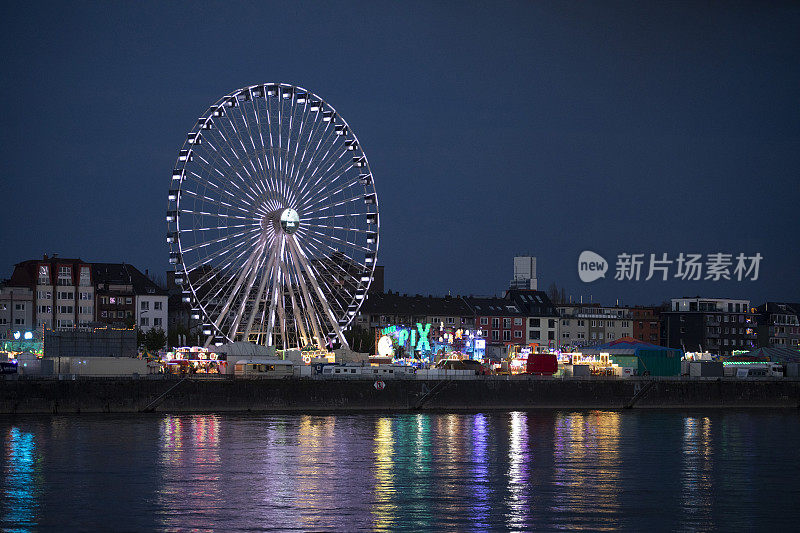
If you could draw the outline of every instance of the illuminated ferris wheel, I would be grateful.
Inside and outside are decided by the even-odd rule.
[[[202,320],[206,346],[241,340],[285,348],[329,345],[337,340],[347,347],[342,331],[353,321],[372,280],[378,248],[379,219],[378,202],[367,158],[354,132],[333,107],[306,89],[286,84],[273,83],[248,86],[228,94],[212,105],[198,120],[181,149],[172,176],[167,215],[170,262],[175,265],[177,283],[182,284],[184,301],[191,304],[193,318]]]

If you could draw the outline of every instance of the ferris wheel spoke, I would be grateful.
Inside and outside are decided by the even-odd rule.
[[[314,195],[307,198],[300,208],[302,210],[319,205],[325,205],[324,202],[329,199],[333,199],[337,195],[344,192],[349,192],[351,188],[356,187],[356,190],[359,190],[360,184],[357,176],[337,185],[337,190],[330,190],[326,189],[320,191]],[[348,169],[344,169],[346,170],[328,182],[329,187],[332,188],[333,182],[343,175]],[[360,197],[366,200],[367,194],[361,193]]]
[[[212,204],[226,209],[230,209],[250,214],[254,211],[252,207],[248,209],[224,201],[220,199],[215,199],[206,195],[200,194],[194,191],[188,189],[182,191],[182,195],[187,195],[200,202]]]
[[[235,239],[260,230],[258,228],[251,230],[242,232],[231,235],[227,235],[223,237],[201,242],[183,249],[183,254],[202,248],[227,241],[230,239]]]
[[[253,236],[237,239],[230,242],[227,246],[221,247],[213,252],[203,257],[198,257],[198,259],[192,263],[184,263],[184,267],[189,270],[193,270],[213,260],[221,260],[226,256],[248,245],[252,245],[257,244],[258,238],[255,234]]]
[[[285,274],[284,278],[287,291],[289,295],[295,326],[295,332],[301,339],[301,348],[309,344],[307,331],[303,320],[300,313],[294,291],[291,272],[287,265],[285,258],[281,258],[281,269]]]
[[[309,225],[304,225],[308,232],[319,238],[327,240],[340,245],[346,246],[355,250],[365,252],[369,252],[372,250],[365,246],[345,240],[335,236],[326,234],[320,231],[309,229],[315,227],[325,229],[321,226]]]
[[[328,142],[335,138],[335,127],[331,127],[332,121],[324,122],[325,126],[321,129],[315,145],[313,145],[313,138],[311,142],[313,146],[311,149],[305,168],[299,167],[298,173],[303,172],[299,175],[300,179],[298,191],[298,195],[302,195],[310,184],[313,172],[311,169],[312,164],[318,163],[317,155],[323,147],[327,150]]]
[[[190,180],[199,185],[206,187],[211,187],[215,190],[225,194],[246,208],[255,208],[257,204],[257,200],[235,182],[228,179],[229,177],[217,169],[213,169],[222,183],[218,184],[209,177],[203,176],[193,171],[184,173],[184,180]],[[227,185],[234,187],[239,193],[239,195],[227,187]],[[198,156],[198,159],[203,160],[205,164],[210,165],[202,156]],[[207,168],[210,174],[212,168]],[[255,191],[249,191],[255,193]]]
[[[363,201],[364,199],[363,195],[357,195],[359,196],[350,197],[327,204],[311,206],[316,208],[309,211],[304,211],[304,215],[310,214],[314,214],[329,210],[352,202],[360,200]]]
[[[321,129],[317,127],[320,111],[311,111],[311,106],[309,106],[308,117],[314,116],[313,120],[309,120],[308,135],[303,145],[303,151],[300,160],[295,167],[293,171],[293,182],[295,190],[299,192],[303,183],[301,174],[303,171],[303,166],[306,161],[306,155],[311,156],[314,151],[311,147],[315,134],[319,133],[322,139],[323,134]],[[310,164],[312,158],[309,158],[309,162],[306,167]]]
[[[326,297],[318,283],[315,269],[308,262],[304,252],[297,242],[293,237],[289,237],[290,246],[294,248],[295,255],[306,270],[309,276],[311,283],[315,290],[325,312],[325,316],[330,322],[333,330],[338,336],[342,346],[349,347],[341,332],[338,321],[331,309]]]
[[[305,175],[306,181],[299,193],[301,199],[313,191],[319,184],[322,177],[319,169],[324,169],[328,165],[332,166],[343,157],[345,162],[349,159],[348,150],[338,150],[334,150],[337,138],[334,127],[328,134],[326,141],[325,151],[318,159],[316,155],[322,148],[318,146],[309,162]],[[336,158],[329,162],[329,156],[333,152]],[[311,167],[311,163],[315,163],[312,171]],[[312,183],[316,176],[316,182]]]
[[[345,159],[331,172],[327,170],[317,177],[317,181],[312,188],[304,194],[301,200],[303,206],[307,205],[316,199],[324,195],[331,195],[330,190],[338,180],[344,176],[350,177],[342,184],[336,184],[336,186],[343,186],[344,188],[359,184],[358,180],[359,176],[352,173],[347,173],[354,167],[352,161]],[[320,183],[325,183],[325,185],[318,189]]]
[[[252,180],[246,180],[231,163],[228,159],[234,157],[246,172],[246,169],[243,163],[227,137],[225,128],[219,128],[216,135],[227,147],[219,146],[228,153],[229,158],[226,158],[224,153],[219,150],[211,140],[208,140],[206,144],[214,150],[214,159],[220,158],[230,170],[248,190],[249,192],[244,191],[240,186],[233,181],[228,182],[248,196],[252,201],[257,203],[257,197],[262,196],[262,193],[253,188],[254,184]],[[213,170],[224,184],[232,175],[224,173],[211,163],[198,152],[198,158],[204,162],[209,170]],[[221,126],[225,124],[220,121],[217,126]],[[252,193],[255,197],[252,196],[248,193]]]
[[[334,266],[339,271],[335,273],[341,276],[340,281],[349,283],[353,289],[358,289],[361,275],[367,268],[344,253],[326,244],[312,238],[304,241],[305,246],[311,251],[314,251],[319,258],[327,258],[327,261],[320,259],[320,263],[324,265],[327,270],[332,271]],[[340,264],[338,260],[342,260],[347,261],[349,265],[354,271],[349,271]],[[355,276],[360,277],[357,280]]]
[[[260,178],[250,155],[247,150],[241,135],[235,125],[235,121],[230,117],[228,113],[224,113],[232,132],[230,132],[226,129],[220,128],[221,135],[226,142],[231,152],[238,162],[241,167],[248,176],[249,182],[245,181],[242,177],[242,181],[247,183],[250,188],[254,186],[258,189],[264,178]],[[238,152],[234,147],[232,142],[228,139],[227,135],[235,135],[235,136],[242,148],[242,157]],[[249,162],[256,176],[254,179],[247,167],[247,162]],[[257,196],[263,197],[266,191],[261,191]],[[219,125],[223,125],[222,120]]]

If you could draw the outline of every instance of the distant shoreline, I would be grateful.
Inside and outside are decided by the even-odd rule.
[[[525,378],[436,381],[410,380],[386,380],[383,390],[378,390],[372,380],[244,379],[150,379],[143,378],[15,379],[0,380],[0,415],[27,414],[130,413],[163,412],[175,413],[270,412],[314,413],[331,412],[399,412],[555,409],[659,409],[714,408],[798,408],[800,404],[800,379],[682,379],[668,378],[580,379]]]

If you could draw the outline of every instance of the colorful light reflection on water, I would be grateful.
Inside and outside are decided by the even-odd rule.
[[[709,413],[673,412],[533,411],[511,413],[360,415],[163,415],[139,417],[36,417],[0,421],[2,451],[0,527],[11,531],[56,530],[220,530],[476,530],[586,529],[595,530],[791,528],[796,520],[798,466],[790,443],[800,438],[800,419],[796,412],[718,411]]]

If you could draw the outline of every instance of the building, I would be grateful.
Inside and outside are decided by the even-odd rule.
[[[24,261],[16,265],[9,284],[18,287],[28,287],[33,293],[33,320],[37,329],[55,329],[88,328],[94,320],[94,289],[90,264],[79,259],[60,258],[55,254],[51,257],[44,255],[42,259]]]
[[[13,339],[15,332],[25,333],[35,329],[34,312],[34,304],[33,291],[28,287],[17,287],[9,285],[7,281],[0,284],[0,339]]]
[[[655,344],[660,343],[661,328],[660,315],[660,308],[656,307],[641,307],[637,306],[630,309],[633,327],[632,330],[632,337],[637,340],[648,343]]]
[[[633,316],[630,308],[622,307],[604,307],[596,303],[584,304],[574,303],[557,306],[560,317],[560,347],[566,349],[577,349],[633,336]]]
[[[480,336],[486,341],[486,356],[497,359],[507,355],[507,351],[503,347],[516,344],[521,345],[526,344],[527,322],[527,313],[511,299],[496,297],[464,297],[465,301],[474,314],[475,328],[480,332]]]
[[[528,256],[518,256],[514,258],[514,266],[513,277],[509,284],[509,288],[513,289],[534,290],[538,290],[538,283],[536,275],[536,257]]]
[[[31,303],[30,329],[62,331],[71,329],[88,330],[100,325],[123,325],[129,328],[136,324],[146,331],[153,327],[167,328],[167,293],[134,267],[124,263],[90,263],[79,259],[61,258],[56,253],[51,257],[45,255],[40,259],[24,261],[15,265],[11,278],[7,283],[10,300],[12,288],[16,299],[24,291],[30,291]]]
[[[753,310],[755,314],[757,339],[759,347],[768,348],[784,347],[796,349],[800,348],[800,303],[788,303],[766,302]]]
[[[560,319],[558,312],[549,297],[544,291],[510,289],[506,294],[506,298],[512,300],[526,315],[526,332],[523,341],[528,344],[536,343],[541,347],[556,348],[558,344]]]
[[[662,330],[662,344],[672,348],[678,348],[684,351],[706,351],[726,356],[734,355],[735,352],[748,351],[756,347],[756,333],[755,314],[749,309],[749,300],[716,298],[686,297],[671,300],[670,310],[661,312]]]
[[[168,333],[168,291],[157,286],[148,276],[131,265],[124,263],[93,263],[92,269],[97,288],[97,306],[98,312],[97,321],[106,324],[122,324],[126,326],[136,325],[144,332],[154,329],[160,329]]]

